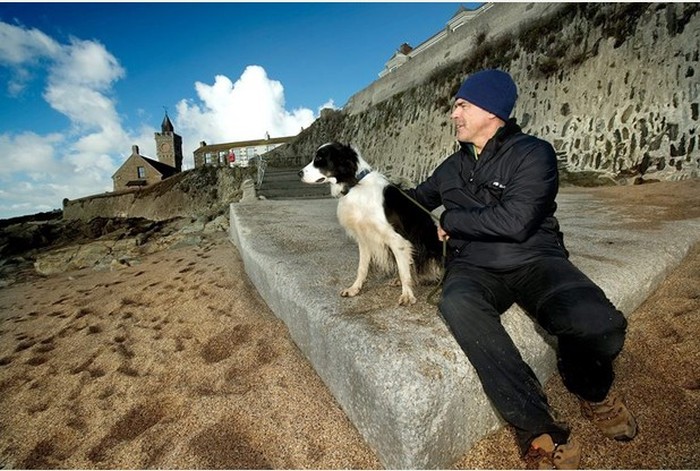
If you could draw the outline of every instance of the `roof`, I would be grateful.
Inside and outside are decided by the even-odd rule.
[[[459,7],[453,16],[450,18],[453,19],[465,11],[472,11],[470,10],[469,10],[463,5],[461,3]]]
[[[174,128],[172,123],[169,118],[166,111],[166,113],[164,119],[161,125],[161,129],[162,133],[170,132],[174,132]]]
[[[169,165],[147,157],[140,155],[139,156],[144,160],[164,177],[168,177],[177,173],[177,169]]]
[[[238,148],[274,144],[283,144],[289,142],[297,136],[286,136],[288,137],[283,137],[264,139],[245,141],[238,141],[225,143],[206,145],[200,147],[194,151],[195,154],[199,154],[205,152],[212,152],[227,151],[232,148]]]
[[[177,173],[177,169],[169,165],[150,158],[146,157],[135,152],[133,152],[127,159],[115,172],[112,176],[112,178],[117,175],[130,159],[134,158],[138,158],[142,160],[165,178],[173,175]]]

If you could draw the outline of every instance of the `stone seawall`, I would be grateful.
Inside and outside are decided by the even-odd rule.
[[[519,86],[519,99],[513,114],[526,131],[552,142],[558,152],[562,169],[572,172],[593,172],[596,182],[632,182],[635,178],[676,180],[700,176],[700,144],[698,134],[700,94],[700,5],[695,3],[629,4],[587,4],[497,4],[475,20],[481,25],[492,25],[487,19],[494,14],[493,26],[501,16],[506,24],[519,15],[531,14],[529,21],[516,26],[479,32],[477,41],[470,32],[460,40],[466,50],[479,43],[466,57],[431,73],[426,56],[424,65],[413,59],[354,96],[344,110],[325,114],[290,144],[274,150],[268,158],[296,156],[307,162],[317,146],[332,139],[352,143],[372,165],[392,175],[414,181],[422,180],[455,149],[454,130],[450,121],[451,99],[465,76],[478,69],[496,67],[510,71]],[[422,54],[443,57],[458,47],[445,40]],[[411,82],[404,79],[404,75],[411,75]]]
[[[239,201],[242,195],[241,182],[257,171],[253,168],[203,167],[178,174],[159,183],[137,190],[109,193],[72,200],[65,200],[63,207],[63,218],[70,220],[89,220],[96,217],[141,217],[156,221],[166,220],[177,217],[196,216],[210,216],[225,213],[230,203]]]
[[[562,32],[569,37],[569,49],[564,53],[564,45],[552,45],[553,58],[560,53],[566,54],[564,60],[537,58],[523,54],[513,65],[516,80],[524,84],[515,113],[531,132],[549,139],[561,154],[570,169],[602,171],[614,175],[632,176],[637,175],[665,180],[674,180],[698,176],[700,165],[698,105],[700,101],[700,6],[669,3],[632,6],[628,16],[619,11],[620,27],[634,29],[628,38],[607,35],[595,24],[601,20],[597,15],[614,14],[607,12],[604,5],[599,12],[588,11],[589,21],[585,21],[579,13]],[[529,71],[552,67],[554,72],[536,80],[529,79]],[[577,62],[571,67],[561,67],[567,60]]]
[[[454,30],[447,27],[444,38],[385,76],[381,77],[364,89],[353,95],[343,109],[350,114],[362,112],[396,94],[421,84],[439,69],[462,60],[472,54],[486,38],[493,39],[507,33],[512,34],[520,27],[559,10],[564,4],[558,3],[491,3],[475,18]]]
[[[69,220],[89,220],[95,217],[132,217],[128,210],[132,208],[137,197],[138,189],[125,191],[90,196],[73,200],[65,199],[63,203],[63,218]],[[135,217],[141,217],[140,214]]]

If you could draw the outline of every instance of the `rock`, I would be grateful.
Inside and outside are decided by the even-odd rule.
[[[204,238],[200,235],[196,235],[192,234],[185,237],[179,238],[176,242],[172,243],[168,248],[176,249],[178,248],[190,246],[200,246]]]
[[[256,193],[254,181],[251,179],[247,179],[241,184],[241,188],[242,192],[241,202],[248,202],[257,200]]]
[[[130,267],[131,265],[127,260],[123,259],[113,259],[110,264],[110,271],[116,271],[120,269]]]
[[[189,225],[181,229],[180,232],[184,234],[189,234],[191,233],[202,232],[204,229],[207,221],[201,218],[197,218]]]
[[[223,232],[227,232],[229,227],[229,222],[228,217],[224,215],[220,215],[205,225],[203,231],[205,233]]]

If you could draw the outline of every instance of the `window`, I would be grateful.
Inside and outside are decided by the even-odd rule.
[[[213,162],[213,155],[211,152],[207,152],[205,155],[205,165],[211,165]]]
[[[225,165],[227,164],[228,156],[228,152],[226,151],[219,151],[218,156],[218,163],[221,165]]]
[[[145,179],[146,177],[145,167],[143,167],[139,166],[138,168],[137,166],[137,174],[139,179]]]

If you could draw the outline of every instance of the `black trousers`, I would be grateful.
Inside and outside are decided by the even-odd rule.
[[[448,266],[440,306],[441,314],[476,371],[491,402],[504,419],[515,428],[523,455],[527,450],[532,440],[543,433],[549,433],[556,443],[565,443],[569,435],[568,426],[555,421],[541,385],[530,367],[523,360],[520,353],[501,323],[500,315],[516,302],[541,326],[558,340],[557,356],[559,372],[566,387],[573,393],[589,401],[600,402],[606,397],[614,378],[612,362],[622,349],[627,323],[623,315],[612,304],[601,289],[567,259],[550,257],[513,270],[492,272],[456,260]]]

